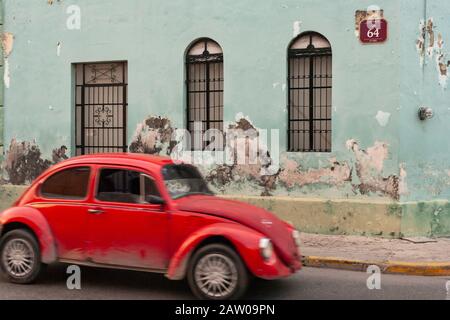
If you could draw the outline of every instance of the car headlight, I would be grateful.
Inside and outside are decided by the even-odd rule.
[[[293,230],[292,235],[293,238],[296,246],[299,247],[301,246],[300,233],[298,230]]]
[[[268,260],[272,257],[273,253],[273,248],[271,240],[267,238],[262,238],[259,243],[260,253],[264,260]]]

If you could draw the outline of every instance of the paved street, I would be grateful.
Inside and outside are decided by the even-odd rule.
[[[381,290],[368,290],[366,286],[367,274],[360,272],[344,271],[328,269],[305,268],[298,274],[291,278],[275,281],[258,281],[253,284],[246,297],[250,299],[437,299],[441,300],[446,299],[445,285],[450,277],[421,277],[394,275],[382,275],[381,282]],[[66,285],[66,265],[56,265],[51,267],[38,283],[30,286],[13,285],[0,279],[0,299],[155,299],[189,299],[193,298],[185,282],[170,281],[159,275],[135,272],[82,267],[82,290],[67,290]]]

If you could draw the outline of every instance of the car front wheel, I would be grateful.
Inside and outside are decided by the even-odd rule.
[[[187,277],[190,286],[195,296],[201,299],[223,300],[230,299],[237,299],[241,297],[245,291],[248,285],[249,278],[247,270],[239,255],[232,249],[226,245],[218,244],[211,244],[199,249],[193,256],[189,264]]]
[[[22,284],[32,283],[40,274],[42,267],[39,245],[34,236],[28,231],[20,229],[8,232],[0,241],[0,266],[2,271],[10,282]]]

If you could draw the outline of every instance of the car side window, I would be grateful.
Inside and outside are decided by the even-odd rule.
[[[143,195],[145,200],[148,196],[153,196],[160,197],[160,194],[157,188],[155,181],[150,177],[146,175],[141,175],[141,183],[143,180],[144,188],[144,193]]]
[[[110,202],[131,203],[139,204],[140,203],[146,203],[146,200],[149,195],[159,196],[159,192],[153,179],[146,175],[136,171],[120,169],[102,169],[100,175],[96,197],[98,200]]]
[[[77,167],[75,168],[65,169],[54,174],[45,180],[41,187],[40,192],[43,197],[55,199],[70,199],[72,200],[83,199],[87,196],[90,173],[90,167]]]

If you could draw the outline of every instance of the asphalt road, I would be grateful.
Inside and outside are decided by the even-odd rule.
[[[366,285],[368,274],[361,272],[345,271],[328,269],[304,268],[301,272],[290,278],[273,281],[265,281],[259,280],[253,283],[246,296],[247,299],[402,299],[435,299],[439,300],[450,299],[450,294],[447,298],[446,283],[450,277],[424,277],[393,275],[381,275],[381,290],[369,290]],[[34,285],[17,285],[8,283],[1,277],[0,282],[0,299],[130,299],[134,300],[143,299],[193,299],[185,281],[169,281],[162,275],[128,271],[81,267],[81,290],[68,290],[66,284],[67,276],[66,271],[67,266],[61,264],[49,267],[44,276]]]

